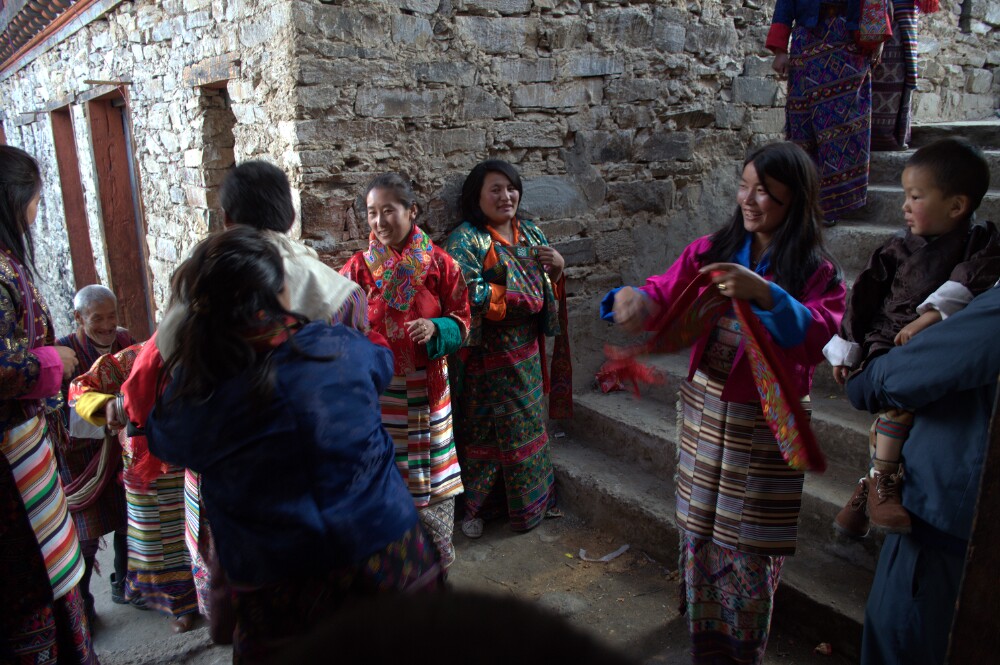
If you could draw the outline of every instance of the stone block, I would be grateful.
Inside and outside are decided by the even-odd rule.
[[[562,147],[564,132],[556,122],[532,122],[515,121],[498,123],[494,127],[496,143],[508,143],[512,148]]]
[[[558,20],[546,19],[539,30],[538,41],[539,50],[552,51],[558,51],[575,49],[584,47],[588,41],[588,24],[584,19],[562,19]]]
[[[190,29],[202,28],[212,24],[213,20],[210,11],[195,11],[197,12],[188,13],[185,18],[187,28]]]
[[[297,101],[304,109],[318,110],[329,109],[338,105],[341,101],[340,97],[342,89],[340,85],[332,84],[334,85],[320,85],[299,87],[297,91]]]
[[[579,132],[576,136],[576,149],[585,160],[592,164],[630,161],[632,157],[634,130],[617,130],[613,131],[600,130]]]
[[[359,116],[380,118],[399,117],[415,118],[439,114],[448,93],[442,90],[423,90],[417,91],[398,88],[385,88],[363,87],[358,90],[355,106],[355,111]]]
[[[785,126],[785,110],[782,108],[772,108],[768,109],[753,109],[751,112],[751,118],[749,126],[752,133],[772,134],[783,134]]]
[[[594,22],[594,43],[601,45],[609,45],[635,47],[648,47],[653,37],[653,20],[650,14],[638,8],[613,6],[600,8]]]
[[[686,51],[697,54],[727,54],[735,52],[739,40],[739,36],[731,20],[720,23],[697,23],[689,25],[686,36],[685,47]]]
[[[620,78],[609,82],[606,87],[606,96],[609,103],[630,103],[640,101],[649,101],[657,99],[660,94],[661,82],[657,79]]]
[[[184,166],[188,168],[196,168],[201,166],[203,159],[203,149],[199,148],[200,149],[193,149],[185,151],[184,156]]]
[[[687,33],[686,22],[678,22],[675,17],[661,16],[658,11],[654,24],[653,37],[653,45],[657,50],[669,53],[680,53],[684,51]]]
[[[631,182],[621,183],[611,186],[609,193],[611,199],[619,201],[625,213],[630,215],[642,212],[647,212],[655,214],[664,214],[671,207],[674,191],[673,181],[654,181],[652,182]]]
[[[456,9],[468,11],[494,11],[502,15],[524,14],[530,10],[532,5],[532,0],[455,0]]]
[[[632,229],[623,229],[602,234],[596,240],[596,259],[601,262],[608,262],[622,259],[624,257],[630,257],[635,255],[636,245]]]
[[[773,74],[772,65],[773,61],[773,57],[762,57],[755,55],[748,55],[744,60],[742,75],[746,77],[767,77]]]
[[[503,80],[507,82],[520,82],[527,83],[552,81],[555,77],[556,71],[556,63],[554,59],[548,58],[541,59],[505,58],[495,58],[492,67],[494,72]]]
[[[480,119],[493,119],[508,118],[512,116],[511,108],[499,97],[479,87],[471,87],[462,92],[461,101],[460,117],[465,120]]]
[[[207,7],[211,7],[213,0],[184,0],[184,11],[188,13],[196,11]]]
[[[689,132],[670,132],[662,131],[651,135],[636,148],[636,159],[641,162],[676,161],[686,162],[692,160],[694,155],[693,135]]]
[[[574,53],[567,56],[560,69],[563,77],[593,77],[620,74],[624,72],[624,58],[620,56],[590,52]]]
[[[719,104],[716,108],[715,122],[717,127],[724,129],[740,129],[744,125],[746,114],[746,109],[728,104]]]
[[[461,128],[440,130],[436,129],[424,133],[424,141],[430,154],[439,155],[448,155],[456,153],[469,154],[480,154],[486,149],[486,133],[479,129]]]
[[[477,68],[472,64],[467,62],[438,61],[426,63],[417,63],[413,65],[413,70],[418,82],[446,83],[466,87],[473,85],[475,81]]]
[[[392,16],[392,37],[394,42],[398,44],[405,44],[420,47],[425,46],[433,37],[433,30],[431,24],[426,18],[402,14]]]
[[[993,72],[983,69],[974,69],[968,73],[966,80],[966,90],[974,94],[984,94],[990,91],[994,77]]]
[[[574,181],[560,176],[539,176],[524,178],[524,192],[522,200],[522,206],[526,217],[532,219],[557,219],[573,217],[585,213],[588,208],[584,195]]]
[[[284,27],[271,12],[265,12],[252,21],[245,21],[239,25],[239,34],[240,44],[247,48],[253,48],[268,44],[277,44],[279,31]]]
[[[314,21],[325,38],[334,40],[352,42],[364,35],[379,35],[384,34],[384,29],[379,23],[377,17],[364,14],[356,9],[346,9],[342,7],[326,5],[312,7],[315,13]]]
[[[426,14],[431,14],[435,13],[442,2],[439,0],[397,0],[397,4],[402,8],[414,12]]]
[[[743,77],[736,77],[733,81],[733,98],[736,103],[757,106],[773,106],[778,97],[779,84],[777,80],[769,78]]]
[[[596,259],[596,249],[594,239],[590,238],[575,238],[551,243],[554,248],[563,256],[567,267],[594,263]]]
[[[203,86],[238,78],[239,74],[240,58],[238,53],[228,53],[222,55],[211,57],[185,67],[182,76],[185,85],[191,87]]]
[[[599,80],[596,87],[589,85],[589,81],[576,80],[560,86],[554,86],[542,83],[522,85],[514,89],[513,102],[514,107],[529,108],[566,108],[601,103],[601,89]]]
[[[341,146],[349,144],[354,137],[364,137],[369,140],[384,142],[390,142],[397,139],[404,131],[403,122],[394,120],[347,120],[315,119],[299,121],[296,127],[297,142],[303,144],[318,145],[326,148],[330,146]]]
[[[534,41],[538,28],[538,19],[520,18],[492,18],[476,16],[457,16],[455,20],[455,28],[457,35],[472,42],[487,54],[505,54],[518,53]]]

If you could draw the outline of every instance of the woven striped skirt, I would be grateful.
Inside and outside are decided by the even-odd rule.
[[[797,26],[793,29],[789,57],[789,78],[786,111],[786,138],[800,145],[814,158],[820,178],[821,206],[826,219],[837,219],[844,213],[862,207],[866,201],[869,172],[871,113],[871,81],[869,60],[856,46],[843,16],[820,17],[816,28]]]
[[[917,13],[914,0],[897,0],[893,2],[892,38],[884,44],[881,61],[872,69],[872,150],[883,151],[904,150],[910,139],[912,114],[911,109],[912,94],[917,84]]]
[[[184,470],[173,467],[147,488],[141,488],[126,482],[126,493],[128,524],[128,571],[125,587],[126,599],[142,597],[147,606],[177,617],[197,610],[197,598],[193,580],[191,562],[185,538]]]

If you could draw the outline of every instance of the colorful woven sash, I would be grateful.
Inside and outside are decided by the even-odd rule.
[[[76,530],[70,518],[65,495],[59,479],[53,449],[45,435],[46,431],[44,419],[36,415],[26,422],[4,432],[0,449],[9,462],[17,488],[22,498],[32,530],[35,534],[49,578],[54,598],[61,598],[80,582],[84,572],[84,562]]]
[[[414,225],[406,245],[399,253],[378,241],[373,231],[370,236],[369,249],[363,252],[363,258],[375,281],[376,286],[381,290],[383,298],[390,307],[404,312],[409,309],[431,263],[433,248],[430,238],[418,227]]]
[[[866,48],[874,48],[892,38],[892,30],[889,15],[889,0],[861,0],[861,11],[858,28],[858,34],[856,40],[859,46]]]
[[[711,285],[711,275],[702,273],[688,286],[677,300],[654,323],[655,335],[643,343],[632,347],[606,347],[605,352],[609,359],[602,367],[601,372],[614,373],[624,383],[631,383],[637,395],[639,382],[649,383],[651,369],[635,361],[635,356],[653,353],[672,353],[688,346],[709,332],[730,308],[734,309],[746,342],[745,349],[766,420],[787,463],[794,469],[821,472],[825,470],[826,463],[786,369],[770,337],[746,300],[726,298],[716,288],[703,288]]]

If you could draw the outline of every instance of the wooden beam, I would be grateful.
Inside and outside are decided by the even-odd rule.
[[[77,290],[87,285],[99,283],[86,214],[86,206],[83,192],[71,111],[69,107],[53,110],[50,116],[64,210],[64,216],[68,237],[75,284]]]

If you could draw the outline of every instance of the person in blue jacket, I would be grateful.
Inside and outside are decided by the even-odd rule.
[[[864,665],[939,665],[944,662],[974,516],[1000,367],[1000,348],[995,339],[1000,326],[1000,288],[994,287],[974,299],[966,308],[878,358],[847,382],[848,395],[853,405],[874,412],[887,408],[907,409],[916,415],[904,452],[907,480],[902,504],[912,517],[912,533],[888,535],[880,554],[875,577],[866,608],[861,661]]]
[[[174,276],[173,295],[189,305],[177,331],[179,346],[164,368],[171,378],[145,426],[151,451],[161,459],[202,473],[202,496],[222,567],[234,587],[236,615],[233,662],[267,662],[282,646],[335,612],[348,597],[388,591],[432,589],[441,585],[441,571],[435,546],[420,527],[410,494],[395,466],[393,442],[382,426],[379,396],[393,376],[393,353],[340,323],[310,322],[290,311],[281,258],[272,244],[253,228],[236,227],[202,241]]]

